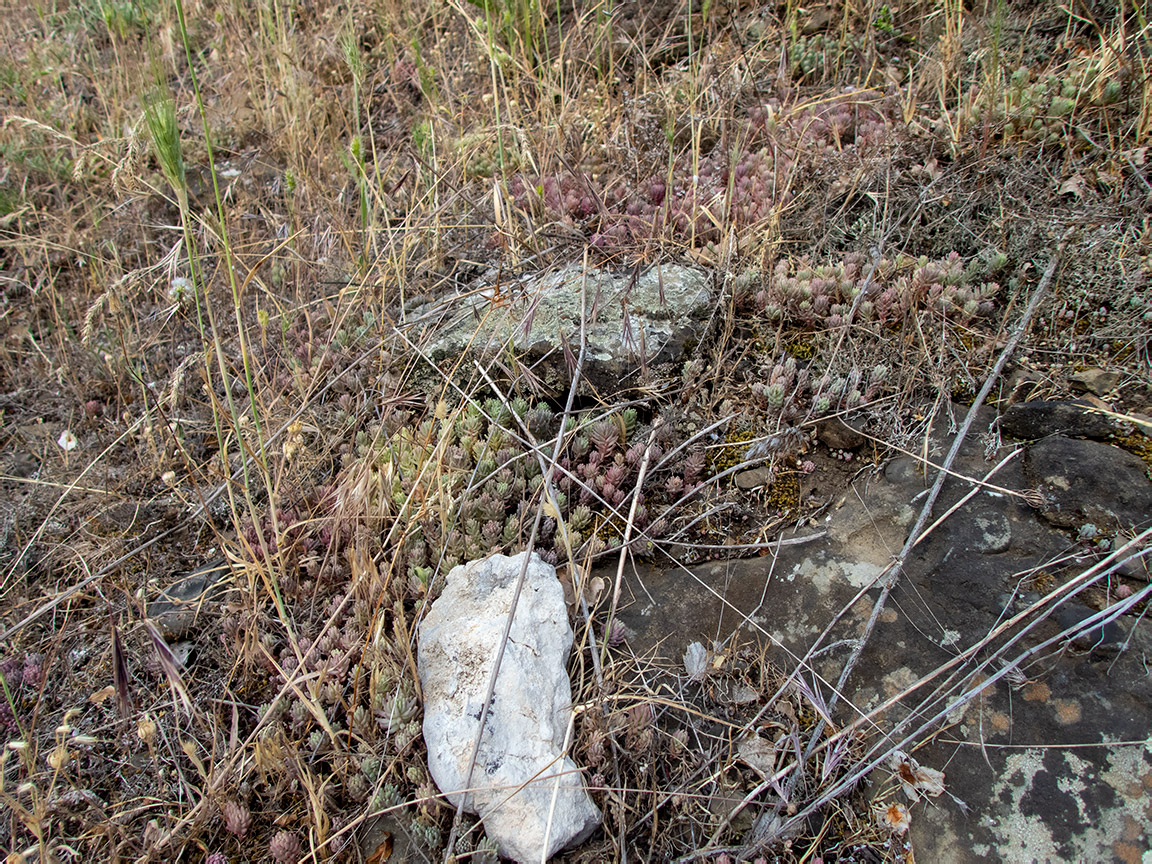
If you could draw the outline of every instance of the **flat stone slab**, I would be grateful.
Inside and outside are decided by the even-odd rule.
[[[1035,440],[1053,434],[1060,434],[1073,437],[1106,440],[1113,434],[1116,428],[1110,419],[1083,402],[1055,400],[1038,400],[1029,402],[1019,402],[1008,407],[999,420],[1000,430],[1005,434],[1021,440]]]
[[[1131,613],[1045,651],[949,714],[930,730],[931,743],[915,751],[920,765],[946,771],[946,795],[912,805],[911,837],[917,859],[932,862],[1140,860],[1150,846],[1146,829],[1152,809],[1152,745],[1148,738],[1152,685],[1143,660],[1152,650],[1152,626]],[[814,669],[834,683],[880,592],[875,580],[903,546],[934,475],[925,476],[914,459],[899,457],[860,478],[841,506],[796,535],[824,535],[750,559],[718,561],[680,570],[640,566],[630,576],[631,601],[620,618],[636,632],[631,649],[680,663],[689,642],[725,639],[734,632],[768,634],[777,645],[780,665],[789,669],[827,628],[822,645],[844,644],[819,656]],[[848,722],[903,692],[908,694],[877,718],[884,729],[909,721],[904,735],[950,704],[947,700],[1002,670],[1000,662],[974,666],[1004,641],[978,650],[963,676],[949,685],[947,696],[910,713],[942,680],[914,685],[1096,561],[1103,553],[1072,530],[1055,525],[1016,496],[984,488],[968,499],[913,550],[838,708],[838,722]],[[1114,590],[1138,591],[1145,583],[1135,574],[1063,602],[1004,653],[1008,658],[1085,620],[1117,597]],[[979,479],[1009,452],[1007,447],[985,459],[985,446],[997,418],[984,410],[962,448],[954,470]],[[1009,461],[989,482],[1020,492],[1035,486],[1029,466],[1052,457],[1047,448],[1071,439],[1049,438]],[[942,515],[973,488],[955,477],[946,482],[933,514]],[[1139,497],[1152,491],[1148,477],[1132,467],[1123,477]],[[1127,465],[1127,453],[1111,445],[1075,442],[1101,448],[1100,457]],[[931,443],[932,459],[941,460],[953,436],[938,433]],[[1115,490],[1080,491],[1084,508]],[[863,588],[864,592],[837,625],[830,622]]]
[[[451,299],[451,317],[438,324],[428,353],[433,361],[455,363],[462,355],[485,359],[499,358],[511,348],[546,388],[559,394],[571,378],[571,365],[579,351],[582,301],[587,312],[585,329],[586,353],[583,377],[601,393],[616,393],[624,386],[643,384],[642,373],[653,365],[680,360],[687,342],[700,338],[714,301],[713,277],[702,270],[667,263],[644,271],[613,272],[573,265],[541,275],[495,281],[468,295]]]

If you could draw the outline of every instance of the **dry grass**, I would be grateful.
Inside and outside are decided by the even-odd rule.
[[[979,390],[1058,240],[1075,244],[1019,355],[1059,393],[1073,364],[1117,367],[1138,400],[1149,385],[1148,143],[1152,127],[1152,31],[1137,6],[1104,15],[1045,4],[928,5],[752,8],[741,4],[572,4],[427,2],[235,4],[84,0],[9,10],[0,23],[0,268],[2,468],[0,670],[2,842],[13,860],[266,860],[372,860],[359,839],[379,819],[416,860],[443,858],[454,818],[425,771],[413,641],[424,604],[446,566],[493,548],[522,548],[550,488],[539,546],[576,574],[625,546],[663,561],[696,560],[733,541],[752,552],[804,510],[799,502],[772,498],[744,517],[730,481],[749,441],[809,432],[819,416],[856,411],[880,421],[890,443],[912,451],[939,405]],[[759,644],[719,646],[703,679],[632,654],[612,626],[611,593],[588,588],[589,607],[576,613],[577,754],[606,816],[604,833],[571,860],[842,856],[902,856],[902,840],[879,825],[856,784],[895,747],[866,737],[872,718],[840,719],[805,663],[773,668]],[[425,309],[508,274],[579,260],[623,267],[677,259],[719,269],[724,295],[689,363],[628,392],[547,405],[529,377],[510,373],[497,390],[474,368],[430,368]],[[215,614],[170,647],[147,616],[161,588],[216,557],[228,562]],[[967,657],[910,707],[909,716],[942,716],[998,675]],[[643,480],[645,498],[612,495],[579,468],[618,429],[627,478]],[[751,731],[775,747],[761,776],[739,752]],[[760,452],[781,478],[797,470],[795,447]],[[463,850],[482,860],[483,830],[457,826]],[[1032,618],[988,637],[1007,653]],[[1044,598],[1049,604],[1102,577],[1100,569]]]

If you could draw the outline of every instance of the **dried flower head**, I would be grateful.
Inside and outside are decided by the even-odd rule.
[[[912,757],[902,751],[897,750],[893,752],[889,762],[906,795],[912,800],[917,800],[922,794],[933,797],[939,796],[944,790],[944,772],[922,766]]]
[[[878,823],[898,835],[903,835],[910,826],[910,812],[903,804],[894,803],[886,807],[877,808],[876,814]]]

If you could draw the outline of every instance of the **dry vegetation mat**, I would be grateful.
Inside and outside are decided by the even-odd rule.
[[[1086,394],[1110,441],[1152,465],[1152,68],[1152,24],[1141,4],[1092,2],[786,3],[537,3],[532,0],[224,3],[217,0],[80,0],[7,9],[0,23],[0,739],[0,842],[12,861],[494,861],[484,829],[451,808],[428,775],[414,644],[421,617],[453,565],[530,547],[564,574],[578,646],[570,662],[576,717],[571,753],[604,816],[604,827],[565,861],[912,861],[908,826],[945,780],[911,753],[947,725],[946,715],[918,715],[914,724],[844,709],[843,695],[915,541],[954,511],[932,510],[954,456],[929,448],[929,430],[948,412]],[[664,568],[762,555],[814,536],[851,481],[901,453],[917,458],[937,485],[908,522],[915,527],[869,595],[876,601],[852,638],[785,655],[762,626],[686,652],[636,651],[619,613],[620,575],[633,560]],[[1057,606],[1087,586],[1104,584],[1099,615],[1139,620],[1147,586],[1132,577],[1148,549],[1145,523],[1064,525],[1086,569],[1044,589]],[[948,667],[945,705],[970,700],[1039,651],[1061,650],[1096,620],[1042,641],[1023,618],[1021,645],[998,666],[978,665],[1001,629]],[[556,309],[531,288],[538,273],[580,273],[571,301]],[[673,271],[702,303],[669,314]],[[1038,489],[994,487],[1043,511],[1050,503]],[[635,363],[598,366],[608,337]],[[616,287],[613,295],[587,288],[593,271]],[[818,676],[814,661],[835,656],[837,673]]]

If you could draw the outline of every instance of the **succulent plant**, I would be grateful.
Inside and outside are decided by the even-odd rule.
[[[279,864],[295,864],[299,857],[301,848],[299,838],[291,832],[282,830],[275,835],[269,843],[269,856]]]
[[[242,841],[247,834],[252,824],[252,817],[247,806],[241,802],[233,800],[227,800],[221,809],[226,829]]]

